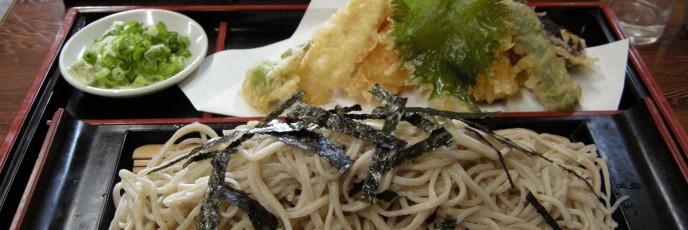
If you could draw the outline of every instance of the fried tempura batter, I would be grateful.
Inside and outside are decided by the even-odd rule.
[[[578,103],[581,93],[581,89],[579,85],[571,79],[566,66],[565,59],[557,55],[555,47],[550,42],[537,16],[533,13],[532,9],[525,5],[512,4],[511,9],[514,24],[518,34],[514,39],[515,43],[514,52],[522,57],[516,65],[516,67],[523,70],[527,77],[524,86],[533,91],[540,103],[549,111],[572,111]]]
[[[477,77],[477,81],[472,93],[473,98],[478,102],[483,102],[492,103],[497,100],[503,99],[518,92],[520,88],[517,79],[518,73],[517,69],[513,68],[512,64],[506,54],[501,54],[499,59],[491,64],[490,68],[492,75],[488,76],[482,74]]]
[[[392,9],[388,0],[350,0],[346,7],[339,10],[325,25],[314,32],[310,48],[306,53],[297,74],[301,77],[298,87],[306,92],[304,99],[307,103],[321,104],[330,100],[334,90],[345,83],[351,76],[357,64],[361,62],[377,44],[378,30],[389,15]]]
[[[385,23],[381,33],[378,37],[378,42],[376,46],[359,65],[349,80],[344,83],[344,89],[351,97],[361,97],[366,101],[370,101],[373,95],[369,92],[375,84],[379,84],[389,92],[393,94],[399,93],[409,75],[409,70],[401,66],[402,62],[398,60],[398,52],[393,49],[393,37],[387,35],[393,25],[391,23]]]
[[[248,70],[242,88],[242,93],[244,97],[253,107],[262,112],[267,112],[270,103],[278,101],[289,96],[299,89],[305,91],[306,95],[303,100],[308,103],[315,104],[323,104],[330,100],[334,90],[343,87],[353,87],[348,92],[355,96],[361,92],[356,90],[366,86],[369,91],[368,83],[362,84],[350,84],[353,80],[360,83],[367,82],[376,82],[382,80],[379,76],[380,69],[388,69],[390,66],[376,66],[380,64],[394,63],[396,59],[395,51],[382,48],[389,44],[378,45],[378,41],[388,39],[378,31],[387,23],[387,18],[391,13],[391,6],[389,0],[352,0],[343,8],[339,10],[325,25],[314,32],[312,40],[304,47],[294,47],[278,61],[262,61],[257,63]],[[403,76],[395,72],[391,74],[403,84]],[[396,81],[390,80],[382,84],[387,87],[395,85]],[[386,89],[392,92],[399,92],[391,88]]]
[[[304,47],[296,47],[289,50],[282,55],[282,59],[278,61],[272,61],[264,60],[255,64],[248,70],[242,85],[242,96],[257,110],[266,114],[269,110],[269,104],[284,98],[287,98],[299,89],[297,86],[301,78],[295,74],[299,67],[299,64],[304,55]]]
[[[391,0],[351,0],[330,19],[325,25],[314,32],[312,40],[305,46],[292,48],[278,61],[264,61],[257,63],[248,72],[242,88],[245,99],[259,111],[266,112],[269,104],[287,97],[299,89],[307,92],[304,101],[311,104],[323,104],[329,101],[336,89],[369,102],[372,96],[369,91],[375,84],[379,84],[389,92],[396,94],[406,87],[411,88],[419,84],[418,80],[411,82],[416,63],[400,60],[400,52],[395,47],[394,24]],[[509,26],[505,31],[509,36],[499,40],[504,50],[493,50],[497,60],[492,61],[487,72],[475,76],[475,85],[470,86],[467,97],[476,102],[492,103],[517,93],[522,85],[531,90],[548,111],[569,111],[575,109],[582,90],[569,76],[567,66],[589,67],[595,61],[586,58],[583,52],[585,41],[547,21],[546,26],[551,31],[547,34],[536,13],[525,4],[502,1],[509,10]],[[428,98],[430,105],[435,108],[456,111],[472,111],[468,103],[448,94]],[[429,92],[428,87],[420,87],[416,90]]]

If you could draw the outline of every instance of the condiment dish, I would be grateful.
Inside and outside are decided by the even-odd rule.
[[[74,34],[65,44],[59,56],[59,65],[61,73],[65,80],[74,87],[87,93],[107,97],[112,97],[121,98],[143,96],[160,91],[176,84],[185,78],[190,74],[200,65],[206,54],[208,45],[208,41],[207,36],[203,28],[197,22],[183,14],[177,12],[159,9],[136,9],[113,14],[100,19],[89,24]],[[116,21],[128,22],[129,21],[136,21],[141,23],[146,27],[155,26],[156,23],[163,22],[167,27],[168,31],[173,31],[188,38],[189,42],[187,49],[191,52],[191,56],[186,60],[186,67],[176,74],[166,79],[153,84],[137,88],[123,89],[108,89],[89,86],[76,79],[67,69],[74,63],[82,57],[85,51],[89,50],[95,39],[102,36]]]

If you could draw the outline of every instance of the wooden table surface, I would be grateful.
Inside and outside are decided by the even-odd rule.
[[[64,2],[57,0],[17,0],[10,8],[0,24],[0,140],[4,140],[6,133],[26,95],[29,87],[33,81],[61,25],[66,12]],[[676,7],[668,24],[665,34],[659,42],[653,45],[637,47],[645,63],[671,106],[684,129],[688,129],[688,73],[688,34],[683,26],[684,1],[677,1]]]

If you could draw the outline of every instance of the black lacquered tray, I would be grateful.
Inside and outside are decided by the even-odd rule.
[[[61,46],[74,33],[87,24],[112,13],[140,7],[82,7],[70,9],[47,62],[43,78],[36,82],[35,97],[22,115],[26,116],[16,133],[18,138],[9,146],[4,146],[7,162],[2,166],[0,192],[0,228],[9,227],[14,219],[15,227],[31,228],[82,229],[107,228],[114,209],[111,198],[112,187],[118,180],[116,174],[119,169],[132,167],[130,156],[134,148],[143,144],[162,143],[180,126],[196,121],[207,123],[219,130],[233,127],[247,119],[229,117],[197,111],[177,86],[146,97],[130,99],[111,99],[86,94],[71,87],[60,76],[56,60]],[[656,105],[664,98],[648,81],[653,81],[635,55],[630,55],[622,101],[615,111],[587,111],[571,113],[503,113],[499,117],[483,121],[492,128],[523,127],[537,131],[562,135],[589,144],[597,144],[600,154],[608,157],[614,196],[630,195],[615,215],[621,229],[680,229],[688,225],[688,199],[682,191],[688,188],[685,176],[685,152],[678,140],[682,134],[674,133],[666,124],[668,119],[676,119]],[[203,26],[209,38],[209,54],[219,50],[256,47],[288,38],[295,29],[307,5],[302,4],[288,5],[179,6],[153,7],[175,10],[191,17]],[[536,10],[547,12],[555,21],[585,38],[589,46],[604,44],[621,38],[614,18],[604,4],[593,3],[579,4],[538,4]]]

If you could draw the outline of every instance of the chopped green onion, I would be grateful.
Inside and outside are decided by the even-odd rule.
[[[118,89],[143,87],[166,79],[182,71],[186,65],[186,59],[191,57],[191,52],[187,49],[190,40],[176,32],[169,31],[165,23],[159,22],[154,26],[146,28],[141,23],[134,21],[128,22],[116,22],[100,37],[95,39],[89,50],[85,51],[82,58],[85,63],[81,62],[74,63],[70,68],[72,73],[76,74],[78,79],[84,79],[85,84],[100,88],[113,88]],[[87,68],[81,67],[88,64]]]
[[[95,52],[88,50],[90,51],[85,51],[83,58],[86,62],[90,64],[94,64],[96,62],[97,58],[97,54]]]

